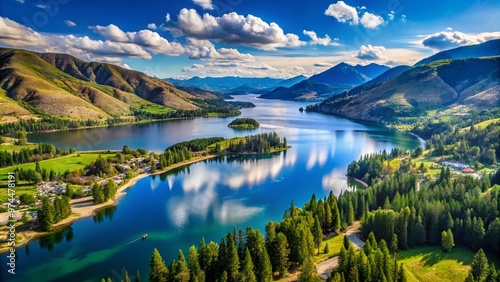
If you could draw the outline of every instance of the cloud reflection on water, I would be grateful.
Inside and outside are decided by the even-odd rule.
[[[236,170],[217,170],[204,165],[196,165],[190,166],[190,172],[183,175],[181,185],[183,193],[181,196],[177,196],[171,197],[167,203],[167,216],[172,224],[180,229],[186,226],[192,218],[205,221],[212,218],[220,224],[237,224],[243,222],[264,211],[264,207],[254,206],[247,205],[244,199],[221,199],[216,191],[224,186],[235,190],[239,189],[245,185],[252,186],[259,184],[268,179],[275,180],[282,168],[286,166],[293,166],[296,162],[297,158],[297,154],[295,150],[291,150],[268,158],[263,158],[243,159],[241,166],[238,166]],[[167,178],[169,189],[175,189],[174,177],[170,174]]]

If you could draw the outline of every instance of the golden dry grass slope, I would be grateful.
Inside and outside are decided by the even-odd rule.
[[[11,118],[33,117],[33,112],[38,111],[60,117],[92,119],[103,119],[131,114],[131,107],[155,103],[170,108],[191,110],[199,108],[190,101],[194,96],[176,88],[169,83],[160,79],[150,77],[140,72],[126,69],[110,64],[91,62],[85,62],[69,55],[48,53],[40,54],[22,50],[0,48],[0,87],[4,90],[0,92],[0,113],[4,122]]]

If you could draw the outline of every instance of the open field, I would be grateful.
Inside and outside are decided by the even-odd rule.
[[[111,156],[115,156],[116,153],[107,154],[89,153],[82,153],[78,154],[73,154],[48,160],[40,161],[40,167],[49,170],[53,170],[57,172],[62,173],[68,170],[72,171],[75,170],[82,169],[93,161],[97,159],[99,155],[105,158]],[[29,163],[0,169],[0,180],[4,180],[7,178],[3,177],[9,172],[14,171],[15,168],[30,169],[35,169],[35,163]]]
[[[8,152],[19,151],[23,148],[27,148],[32,149],[37,147],[39,145],[35,144],[17,145],[16,145],[12,143],[4,143],[0,145],[0,151],[6,151]]]
[[[464,281],[468,273],[475,252],[463,247],[455,247],[448,253],[443,252],[439,246],[426,246],[402,251],[400,250],[397,255],[398,263],[403,263],[407,276],[409,282],[415,281],[426,282]],[[492,254],[487,254],[489,262],[495,262],[498,268],[499,261],[493,258]]]
[[[344,235],[337,235],[326,239],[324,239],[320,247],[320,254],[314,256],[314,262],[317,263],[321,262],[331,257],[336,256],[340,253],[341,246],[343,245],[343,241]],[[329,248],[329,253],[327,254],[323,253],[323,249],[327,243]],[[317,253],[317,248],[316,251]]]

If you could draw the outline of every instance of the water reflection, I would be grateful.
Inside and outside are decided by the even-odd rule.
[[[321,167],[325,164],[328,158],[328,146],[325,144],[317,145],[315,144],[312,148],[310,152],[306,166],[307,170],[310,170],[317,165]]]
[[[180,184],[183,193],[179,196],[172,196],[167,203],[167,218],[177,229],[182,229],[193,219],[204,221],[213,220],[222,225],[231,224],[237,224],[245,221],[255,215],[264,211],[264,207],[248,205],[244,199],[228,199],[220,196],[217,190],[224,186],[234,190],[240,189],[244,186],[251,187],[262,183],[267,180],[277,181],[276,177],[284,167],[294,165],[297,159],[296,151],[256,156],[230,156],[213,159],[205,162],[225,162],[229,163],[238,162],[242,165],[228,169],[216,169],[212,166],[198,165],[190,166],[190,170],[184,175]],[[175,190],[177,184],[169,174],[167,178],[169,188]],[[188,169],[181,168],[172,172],[172,176]]]
[[[50,252],[53,251],[55,245],[61,243],[66,239],[66,242],[70,243],[74,236],[73,231],[73,229],[70,225],[69,227],[42,237],[39,240],[39,244],[42,249],[46,249],[50,251]],[[26,248],[26,253],[29,254],[29,250],[30,249]]]
[[[336,195],[340,195],[342,191],[349,190],[353,189],[347,185],[347,178],[344,171],[340,169],[336,168],[329,173],[324,175],[322,179],[322,186],[325,191],[331,191]]]
[[[97,223],[102,223],[106,219],[112,220],[117,208],[117,206],[113,206],[97,212],[95,216],[93,217],[93,221]]]

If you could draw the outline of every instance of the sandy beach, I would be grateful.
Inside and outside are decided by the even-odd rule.
[[[43,232],[34,230],[25,225],[22,225],[16,228],[16,234],[17,238],[16,247],[19,247],[45,235],[52,233],[78,220],[89,217],[94,216],[98,211],[118,204],[119,200],[125,196],[127,189],[132,187],[136,182],[143,178],[153,175],[157,175],[182,166],[213,158],[220,155],[208,155],[192,158],[189,160],[169,166],[162,170],[151,173],[147,173],[141,174],[131,179],[119,188],[114,198],[109,200],[105,203],[95,204],[92,201],[92,196],[71,200],[72,215],[67,218],[53,225],[52,231]],[[8,251],[7,241],[3,239],[6,238],[8,230],[6,226],[0,228],[0,237],[2,240],[0,244],[0,254]],[[0,216],[8,217],[8,213],[2,213]]]

